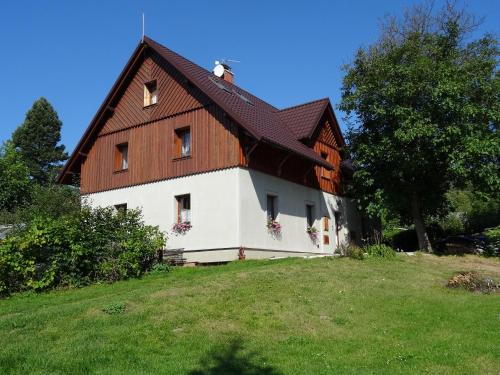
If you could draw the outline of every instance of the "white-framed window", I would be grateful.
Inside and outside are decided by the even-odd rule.
[[[267,217],[273,219],[271,220],[276,220],[278,215],[278,199],[277,195],[273,194],[267,194],[266,197],[266,205]]]
[[[157,104],[158,98],[158,97],[157,83],[155,79],[154,81],[148,82],[144,84],[144,107],[146,107],[152,105]]]
[[[182,195],[176,196],[177,212],[177,222],[180,223],[190,223],[191,221],[191,203],[190,194],[184,194]]]

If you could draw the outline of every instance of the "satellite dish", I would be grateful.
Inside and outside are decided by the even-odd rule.
[[[213,72],[217,77],[222,77],[224,75],[225,69],[223,65],[219,64],[214,67]]]

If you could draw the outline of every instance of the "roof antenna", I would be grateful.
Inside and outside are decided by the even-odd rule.
[[[145,32],[144,33],[145,27],[145,20],[144,11],[142,14],[142,35],[141,40],[142,44],[144,42],[144,38]]]

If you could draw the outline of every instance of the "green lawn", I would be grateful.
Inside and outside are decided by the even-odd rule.
[[[429,374],[500,374],[500,294],[484,295],[444,288],[446,281],[456,271],[475,270],[500,279],[500,262],[496,259],[468,257],[401,256],[394,260],[298,259],[235,262],[226,266],[178,268],[169,273],[150,275],[142,279],[36,295],[21,295],[0,301],[0,373],[39,374],[122,373],[214,374],[234,373],[257,374],[373,374],[422,373]],[[108,315],[101,309],[119,303],[125,303],[125,312]]]

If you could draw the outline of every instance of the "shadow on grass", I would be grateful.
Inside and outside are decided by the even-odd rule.
[[[190,372],[189,375],[234,375],[279,375],[280,373],[271,366],[266,364],[263,358],[253,352],[244,351],[243,343],[241,339],[233,339],[227,347],[220,347],[213,350],[203,359],[200,362],[200,368]]]

